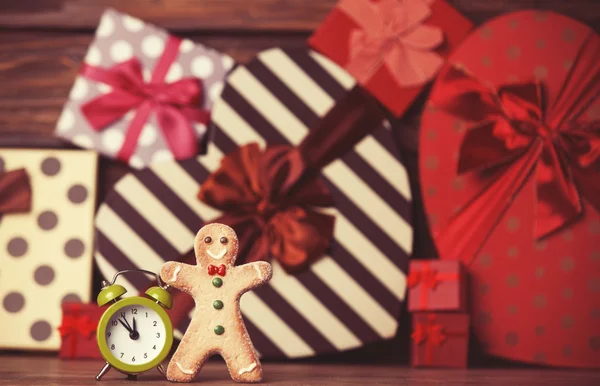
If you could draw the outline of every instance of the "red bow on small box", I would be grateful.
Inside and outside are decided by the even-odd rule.
[[[421,288],[420,298],[420,302],[422,309],[426,306],[428,302],[429,290],[433,291],[437,288],[438,284],[444,281],[454,280],[458,280],[459,277],[457,273],[440,273],[436,270],[429,267],[429,263],[425,262],[421,262],[422,268],[418,270],[411,269],[407,280],[407,284],[410,289],[412,289],[422,284],[424,288]]]
[[[226,266],[223,264],[219,265],[221,266],[216,266],[211,264],[209,265],[208,266],[208,274],[210,275],[214,275],[216,274],[220,276],[225,276],[226,274]]]
[[[350,34],[349,49],[349,62],[344,66],[361,84],[365,84],[384,65],[398,85],[405,87],[412,87],[421,85],[432,79],[444,63],[444,59],[433,50],[444,42],[442,28],[422,24],[431,14],[430,4],[433,0],[413,0],[409,1],[383,0],[376,2],[361,0],[341,0],[336,6],[361,27]]]
[[[583,114],[600,94],[600,40],[589,39],[582,48],[558,97],[552,106],[544,106],[544,85],[539,81],[494,86],[482,82],[463,68],[455,66],[447,71],[442,79],[442,97],[434,102],[450,113],[474,124],[467,132],[461,145],[459,159],[459,173],[473,172],[494,172],[489,184],[463,207],[451,220],[448,226],[436,236],[437,245],[449,255],[460,256],[468,263],[475,257],[514,198],[529,179],[535,179],[536,199],[534,236],[539,239],[569,224],[582,214],[582,197],[596,210],[600,212],[600,121],[587,119]]]
[[[81,306],[77,304],[69,305],[69,312],[73,312],[73,314],[64,314],[61,326],[58,329],[62,339],[70,335],[71,335],[70,351],[66,355],[69,357],[74,357],[77,350],[78,337],[81,336],[87,339],[90,338],[97,329],[98,321],[91,320],[89,316],[85,315],[83,316],[79,316]]]
[[[0,215],[4,213],[19,213],[28,212],[31,207],[32,191],[29,177],[25,169],[18,169],[18,170],[6,172],[0,171]]]
[[[170,36],[166,42],[164,52],[154,68],[151,81],[146,83],[143,77],[140,61],[135,58],[107,69],[84,64],[81,73],[84,77],[113,87],[111,91],[92,100],[83,105],[81,110],[94,130],[100,131],[122,118],[130,110],[135,109],[136,112],[127,129],[125,140],[117,156],[121,160],[127,161],[133,154],[143,127],[151,113],[155,114],[163,135],[176,160],[192,157],[198,153],[198,143],[192,122],[207,123],[209,119],[209,113],[199,107],[204,99],[202,84],[197,78],[187,78],[171,83],[166,83],[164,79],[170,66],[177,56],[181,40]]]
[[[426,351],[425,358],[426,364],[431,365],[433,362],[433,350],[442,346],[448,339],[448,337],[459,337],[466,336],[466,334],[455,332],[448,332],[444,326],[437,322],[437,318],[435,314],[428,314],[426,323],[416,323],[413,327],[414,330],[411,336],[412,339],[417,346],[422,345],[426,345]]]

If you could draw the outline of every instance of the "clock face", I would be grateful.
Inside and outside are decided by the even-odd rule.
[[[166,328],[161,318],[156,311],[151,308],[137,304],[131,304],[123,307],[117,310],[112,316],[108,322],[105,333],[106,345],[109,349],[110,353],[120,362],[131,365],[142,365],[150,362],[160,355],[163,348],[167,342]]]

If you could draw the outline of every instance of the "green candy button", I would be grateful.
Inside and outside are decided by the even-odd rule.
[[[217,287],[221,287],[223,283],[222,279],[220,278],[214,278],[212,281],[213,286]]]
[[[214,329],[215,334],[217,335],[221,335],[223,334],[225,330],[223,326],[219,325],[217,325]]]
[[[213,303],[213,307],[218,310],[223,308],[223,302],[220,300],[215,300]]]

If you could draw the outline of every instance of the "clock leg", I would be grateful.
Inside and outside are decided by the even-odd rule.
[[[111,369],[111,365],[107,362],[96,377],[95,379],[98,381]]]
[[[162,366],[164,365],[160,364],[157,366],[157,370],[166,378],[166,369]]]

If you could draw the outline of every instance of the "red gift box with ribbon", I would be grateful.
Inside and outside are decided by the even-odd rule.
[[[447,57],[470,31],[474,25],[443,0],[340,0],[322,24],[309,39],[309,45],[341,66],[396,116],[401,116],[423,89],[435,76]]]
[[[413,316],[413,332],[411,336],[412,341],[411,358],[411,363],[413,367],[439,367],[466,368],[468,357],[469,335],[469,315],[460,313],[415,313]]]
[[[471,283],[469,294],[475,334],[489,354],[520,361],[561,366],[600,367],[600,249],[597,244],[600,233],[600,151],[600,37],[590,28],[572,19],[555,13],[526,11],[508,14],[490,21],[474,32],[450,58],[433,88],[421,123],[420,170],[426,212],[440,256],[443,260],[461,259],[468,267]]]
[[[61,344],[59,353],[59,357],[65,359],[98,359],[102,358],[96,339],[96,331],[98,323],[105,309],[91,303],[75,303],[67,302],[62,305],[63,314],[62,323],[58,328],[61,338]]]
[[[408,280],[408,310],[412,312],[419,311],[466,311],[467,307],[467,276],[463,265],[457,261],[425,260],[412,260],[410,264]]]

